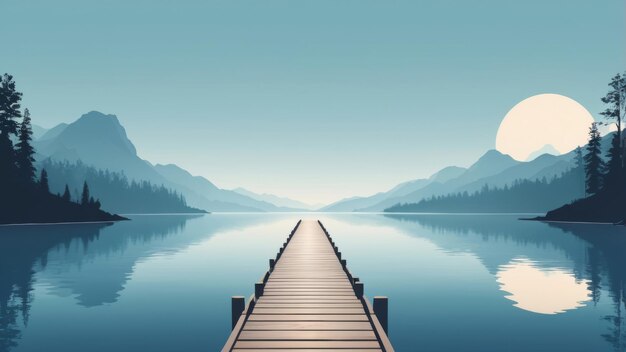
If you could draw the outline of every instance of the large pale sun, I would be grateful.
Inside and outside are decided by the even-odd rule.
[[[574,100],[565,96],[556,94],[540,94],[526,99],[517,104],[509,111],[500,124],[496,139],[496,149],[504,154],[508,154],[516,160],[524,161],[544,151],[554,154],[561,154],[566,153],[579,146],[586,144],[588,129],[594,120],[590,113],[580,104]]]

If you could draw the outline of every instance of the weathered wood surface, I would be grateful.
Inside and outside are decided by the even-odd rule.
[[[317,221],[302,221],[282,252],[264,286],[262,295],[256,299],[249,311],[245,312],[229,341],[223,351],[239,351],[244,352],[265,351],[323,351],[327,352],[338,351],[346,352],[351,351],[393,351],[390,344],[381,342],[381,331],[375,331],[377,323],[371,316],[366,304],[356,294],[349,275],[344,268],[325,232]]]

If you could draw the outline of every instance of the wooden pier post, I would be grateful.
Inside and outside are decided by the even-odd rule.
[[[257,282],[255,285],[255,298],[259,298],[263,295],[264,289],[264,283],[262,282]]]
[[[373,300],[373,309],[375,314],[383,328],[383,329],[388,336],[388,298],[384,296],[375,296]]]
[[[359,299],[363,297],[364,291],[364,284],[361,282],[355,282],[354,284],[354,288],[355,294]]]
[[[234,329],[239,319],[245,308],[245,297],[241,296],[232,296],[231,299],[232,322],[232,326],[231,329]]]

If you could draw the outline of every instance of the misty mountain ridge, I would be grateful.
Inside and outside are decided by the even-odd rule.
[[[286,197],[282,197],[271,194],[263,193],[261,194],[250,191],[244,188],[239,187],[232,190],[233,191],[251,198],[254,199],[270,203],[280,207],[295,209],[310,210],[314,210],[324,206],[323,205],[317,204],[309,204],[296,200]]]
[[[36,124],[31,124],[31,128],[33,133],[32,136],[33,139],[38,139],[42,137],[46,132],[47,134],[48,129],[45,128]]]
[[[533,152],[527,157],[526,161],[532,161],[538,157],[540,156],[547,155],[545,154],[550,155],[557,156],[561,154],[554,146],[550,144],[546,144],[541,148]]]
[[[425,179],[418,179],[405,182],[400,184],[385,192],[380,192],[371,196],[361,197],[357,196],[344,199],[321,208],[320,211],[334,211],[347,212],[359,210],[368,211],[378,211],[384,209],[379,206],[386,200],[404,196],[433,184],[440,184],[449,180],[458,177],[468,169],[455,166],[450,166],[442,169]]]
[[[571,157],[567,155],[562,157],[558,157],[550,154],[544,154],[528,162],[520,162],[495,175],[484,177],[476,181],[467,184],[455,190],[455,192],[464,191],[473,192],[479,190],[486,184],[490,187],[502,187],[506,185],[510,185],[515,181],[520,179],[533,180],[545,178],[550,179],[567,171],[573,166],[573,161]]]
[[[40,141],[38,142],[42,142],[46,140],[52,139],[56,137],[62,132],[63,132],[68,125],[67,123],[61,123],[57,125],[50,129],[46,129],[45,133],[38,137],[37,138],[34,134],[33,137],[34,139]]]
[[[129,139],[124,129],[115,115],[106,115],[95,111],[91,111],[72,123],[65,126],[55,127],[33,143],[39,154],[54,160],[64,160],[75,162],[80,160],[97,168],[123,172],[131,178],[142,179],[149,175],[148,181],[164,181],[155,175],[150,173],[150,166],[144,161],[137,157],[136,149]],[[57,135],[49,135],[54,129]]]
[[[529,162],[523,162],[517,161],[511,157],[496,150],[489,150],[467,169],[459,167],[447,167],[434,174],[427,179],[419,179],[403,183],[386,192],[382,192],[372,196],[339,201],[323,209],[329,211],[337,209],[344,211],[380,211],[400,203],[416,203],[423,199],[437,195],[445,195],[464,191],[473,192],[480,189],[485,185],[492,187],[500,187],[506,185],[510,185],[518,179],[536,180],[544,177],[550,179],[571,169],[572,165],[573,154],[569,153],[561,156],[557,156],[546,154],[540,156]],[[402,186],[411,192],[397,191]]]
[[[409,203],[435,195],[446,194],[454,191],[463,186],[477,181],[483,178],[495,175],[519,163],[508,155],[500,153],[496,150],[489,150],[468,168],[459,173],[457,177],[443,179],[442,182],[436,181],[431,183],[420,189],[414,191],[401,197],[392,197],[385,200],[370,207],[357,210],[366,211],[381,211],[389,207],[399,203]]]
[[[70,124],[60,124],[50,129],[33,142],[39,162],[45,159],[57,161],[80,162],[99,169],[124,173],[130,180],[148,181],[156,185],[162,185],[181,193],[186,199],[189,205],[210,211],[287,211],[292,209],[278,207],[267,202],[260,201],[232,191],[221,189],[201,176],[194,176],[185,170],[175,165],[153,165],[139,157],[135,147],[128,137],[126,131],[116,116],[95,111],[91,111]]]
[[[298,210],[285,207],[278,206],[268,202],[255,199],[249,197],[230,190],[221,189],[205,178],[201,176],[194,176],[186,170],[174,164],[165,165],[157,164],[154,167],[155,170],[175,185],[176,189],[185,189],[194,201],[203,202],[198,196],[210,201],[210,203],[204,203],[219,211],[253,211],[291,211]]]

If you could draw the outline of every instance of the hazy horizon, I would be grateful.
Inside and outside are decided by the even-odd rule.
[[[34,123],[48,128],[62,122],[71,122],[92,109],[118,116],[143,159],[162,164],[174,163],[227,189],[243,188],[260,193],[270,193],[310,203],[331,203],[345,197],[374,194],[411,179],[426,177],[446,165],[468,166],[486,151],[495,147],[496,130],[507,112],[520,101],[540,93],[562,94],[579,102],[598,120],[609,78],[622,71],[626,60],[624,2],[616,0],[599,3],[580,1],[530,1],[522,3],[407,1],[385,4],[372,1],[318,2],[294,4],[288,1],[257,3],[185,1],[174,3],[63,0],[52,3],[41,1],[4,2],[0,29],[12,54],[2,57],[0,70],[13,74],[24,99],[22,106],[30,109]]]

